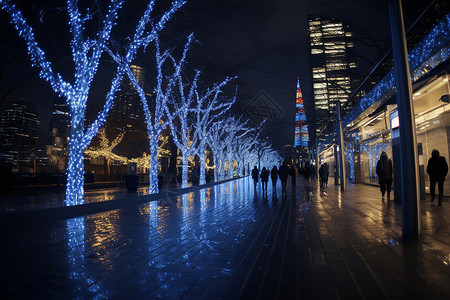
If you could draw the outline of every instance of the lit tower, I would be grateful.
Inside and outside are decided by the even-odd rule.
[[[297,78],[297,82],[296,103],[296,109],[297,109],[295,121],[295,134],[294,147],[307,147],[308,145],[309,138],[307,125],[306,118],[303,101],[302,94],[298,76]]]
[[[352,91],[352,87],[357,81],[354,69],[358,67],[355,61],[355,57],[351,55],[351,50],[354,46],[353,39],[353,35],[348,26],[341,22],[323,17],[308,16],[308,33],[310,52],[310,64],[312,71],[312,84],[314,99],[314,111],[315,119],[314,126],[317,134],[326,126],[331,115],[335,114],[337,101],[343,104],[349,100],[348,99]],[[351,105],[347,105],[345,110],[351,110]]]

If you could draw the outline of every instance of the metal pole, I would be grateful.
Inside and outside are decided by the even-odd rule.
[[[343,191],[347,190],[346,173],[345,156],[343,131],[342,128],[341,116],[340,109],[341,111],[340,105],[340,101],[337,101],[336,105],[336,109],[338,126],[338,137],[339,153],[339,157],[340,181],[341,191]]]
[[[400,128],[400,157],[401,191],[403,199],[402,208],[402,235],[405,240],[417,238],[421,231],[420,220],[420,206],[419,197],[420,193],[419,189],[420,187],[418,175],[417,146],[417,139],[415,129],[415,117],[412,99],[412,89],[408,59],[405,32],[401,4],[401,0],[388,0],[389,15],[394,62],[394,68],[396,91]]]
[[[319,179],[319,166],[320,168],[319,159],[319,149],[318,138],[316,135],[316,141],[315,139],[316,145],[316,178]]]
[[[337,151],[338,146],[336,143],[334,146],[334,154],[335,160],[334,173],[335,185],[339,185],[339,168],[340,170],[339,164],[339,160],[338,149]]]

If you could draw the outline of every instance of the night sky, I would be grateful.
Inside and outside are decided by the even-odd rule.
[[[170,22],[162,38],[166,47],[181,48],[187,35],[193,31],[198,42],[191,50],[189,58],[190,65],[203,71],[205,83],[211,83],[229,76],[239,76],[234,83],[238,85],[238,98],[234,111],[239,114],[262,90],[275,102],[280,111],[277,117],[268,123],[265,132],[276,149],[280,149],[287,144],[293,144],[294,132],[296,77],[299,76],[305,102],[311,101],[311,93],[307,41],[307,18],[309,13],[318,16],[332,17],[349,25],[358,40],[356,44],[360,57],[360,77],[368,72],[371,66],[390,46],[389,22],[386,1],[328,0],[309,1],[291,0],[191,0]],[[48,83],[38,77],[36,68],[31,68],[24,44],[17,39],[7,16],[4,12],[0,12],[1,35],[0,46],[1,55],[0,94],[3,103],[21,98],[36,104],[41,117],[41,132],[46,133],[55,96]],[[66,38],[68,31],[64,1],[20,1],[21,6],[36,31],[36,35],[51,60],[55,61],[54,68],[70,79],[71,59]],[[146,1],[125,1],[125,8],[119,19],[114,37],[123,38],[143,10]],[[103,65],[104,70],[99,70],[95,88],[91,98],[98,102],[105,93],[106,76],[112,65],[106,61]],[[403,1],[406,27],[430,1]],[[81,5],[91,1],[80,1]],[[164,4],[169,1],[156,1]]]

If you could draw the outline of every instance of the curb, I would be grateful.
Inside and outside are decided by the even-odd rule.
[[[0,226],[10,226],[12,225],[16,227],[29,226],[38,223],[42,223],[68,219],[109,211],[125,207],[163,199],[168,197],[172,197],[196,191],[246,177],[247,176],[243,176],[216,182],[211,182],[206,184],[193,187],[183,188],[171,190],[160,191],[158,194],[137,196],[130,193],[127,197],[106,201],[89,203],[71,206],[67,206],[52,208],[20,212],[14,212],[0,216]]]

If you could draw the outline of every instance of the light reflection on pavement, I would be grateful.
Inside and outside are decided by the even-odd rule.
[[[95,297],[99,298],[120,297],[159,297],[170,298],[184,296],[195,298],[223,285],[232,276],[236,266],[234,255],[239,247],[264,221],[273,216],[277,207],[261,196],[260,185],[255,192],[249,177],[180,195],[168,194],[165,199],[97,214],[39,225],[32,229],[19,229],[15,232],[4,233],[3,240],[9,240],[5,249],[6,258],[15,258],[17,253],[22,253],[25,260],[18,264],[12,264],[7,267],[15,276],[9,281],[19,282],[29,276],[52,282],[52,286],[44,287],[39,280],[29,281],[30,289],[15,290],[16,283],[5,281],[6,291],[25,296],[32,294],[53,295],[72,295],[77,298]],[[272,195],[270,184],[268,194]],[[24,270],[17,269],[19,264]],[[107,197],[103,194],[97,197]]]

